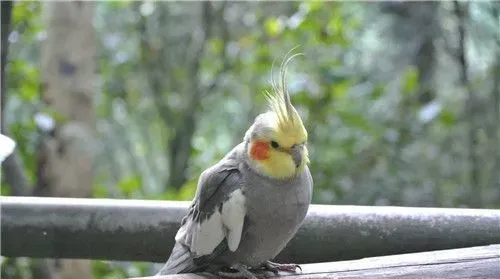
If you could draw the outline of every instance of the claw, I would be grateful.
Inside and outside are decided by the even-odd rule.
[[[263,266],[264,268],[265,269],[277,274],[281,271],[285,272],[296,273],[296,269],[298,268],[302,273],[302,267],[301,269],[300,265],[292,263],[288,264],[283,264],[275,263],[270,261],[266,261]]]
[[[236,264],[231,267],[236,270],[238,271],[236,272],[225,272],[219,271],[218,274],[219,276],[227,278],[235,278],[254,279],[258,279],[258,277],[250,271],[249,270],[250,268],[240,264]]]

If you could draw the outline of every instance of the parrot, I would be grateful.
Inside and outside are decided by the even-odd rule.
[[[239,278],[256,279],[259,271],[278,273],[282,271],[295,273],[301,266],[293,263],[280,264],[270,261],[277,256],[294,236],[303,222],[311,203],[313,187],[313,181],[309,168],[309,155],[307,147],[308,133],[297,110],[292,104],[286,85],[287,64],[299,53],[284,59],[280,67],[278,84],[271,77],[272,91],[264,91],[269,109],[255,117],[254,121],[244,134],[243,141],[238,144],[219,161],[203,171],[199,176],[196,192],[187,213],[183,218],[176,234],[174,247],[168,259],[156,276],[172,274],[206,272],[228,278]]]

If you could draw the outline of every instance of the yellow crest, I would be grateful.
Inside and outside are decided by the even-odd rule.
[[[286,84],[287,65],[293,58],[301,54],[301,52],[285,58],[280,67],[279,82],[277,85],[272,76],[271,83],[273,88],[272,92],[265,91],[266,100],[267,98],[271,111],[275,114],[277,122],[277,126],[282,132],[295,134],[303,138],[307,138],[307,132],[298,113],[292,104],[289,95]],[[284,57],[289,55],[292,50]]]

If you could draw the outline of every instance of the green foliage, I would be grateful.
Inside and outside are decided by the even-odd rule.
[[[12,24],[14,28],[22,32],[24,38],[30,40],[38,35],[38,32],[43,31],[44,27],[41,21],[41,12],[42,6],[40,2],[34,1],[22,1],[20,2],[16,2],[12,11]]]
[[[20,258],[16,259],[10,258],[6,258],[2,257],[1,264],[1,278],[24,279],[32,279],[33,277],[31,273],[30,266],[30,259],[26,258]]]
[[[12,15],[12,27],[13,31],[10,36],[9,57],[9,62],[6,69],[7,89],[6,99],[8,104],[5,109],[2,116],[6,118],[6,123],[9,123],[9,130],[13,138],[17,144],[16,149],[19,154],[24,165],[25,174],[32,184],[35,179],[36,166],[35,153],[37,147],[38,137],[33,117],[39,105],[41,83],[40,70],[37,62],[38,58],[39,44],[39,36],[43,33],[44,29],[41,18],[41,4],[38,2],[27,2],[18,2],[13,6]],[[11,192],[2,185],[2,194],[6,194]]]
[[[283,31],[284,27],[284,25],[282,21],[278,18],[271,17],[265,20],[264,27],[268,36],[272,37],[276,37],[277,36]]]
[[[403,75],[402,92],[405,94],[410,94],[414,92],[414,91],[418,89],[419,78],[419,74],[417,69],[414,67],[409,67],[408,69]]]
[[[127,263],[113,262],[96,260],[92,262],[93,274],[94,278],[107,279],[116,279],[129,278],[136,277],[149,276],[148,263],[143,263],[139,262],[133,263]]]
[[[38,100],[38,92],[40,87],[39,80],[40,80],[38,68],[34,65],[24,60],[16,59],[9,64],[9,70],[11,74],[14,79],[8,81],[14,83],[19,84],[18,93],[19,98],[24,102],[32,102]]]
[[[196,193],[198,179],[196,178],[189,181],[182,186],[178,191],[173,188],[168,188],[165,192],[160,195],[150,197],[151,199],[162,200],[172,200],[187,201],[191,201]]]
[[[456,123],[457,119],[456,115],[451,111],[449,110],[443,110],[439,115],[439,121],[446,127],[451,128]]]
[[[130,198],[136,196],[136,194],[140,192],[141,190],[141,177],[136,175],[132,176],[126,177],[120,181],[117,185],[117,187],[125,197]]]
[[[107,198],[111,196],[108,189],[103,185],[99,183],[94,183],[93,187],[93,191],[92,191],[94,199],[95,198]]]

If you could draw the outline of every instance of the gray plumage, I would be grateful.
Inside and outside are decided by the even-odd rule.
[[[251,137],[256,135],[250,131],[263,130],[252,127],[245,137],[245,141],[238,145],[216,164],[203,172],[200,177],[196,194],[187,216],[183,218],[179,231],[176,237],[176,243],[167,262],[157,275],[195,272],[214,271],[221,267],[229,267],[236,263],[252,267],[258,267],[266,261],[272,259],[282,250],[295,234],[305,218],[311,199],[313,181],[307,165],[302,172],[289,179],[274,179],[263,175],[255,170],[247,154],[248,145]],[[238,234],[238,227],[240,220],[242,225],[238,247],[234,247]],[[244,199],[241,210],[239,200],[236,199],[238,193],[243,195]],[[208,234],[202,230],[207,228],[211,230]],[[231,251],[230,242],[236,250]],[[219,231],[223,236],[220,240]]]

